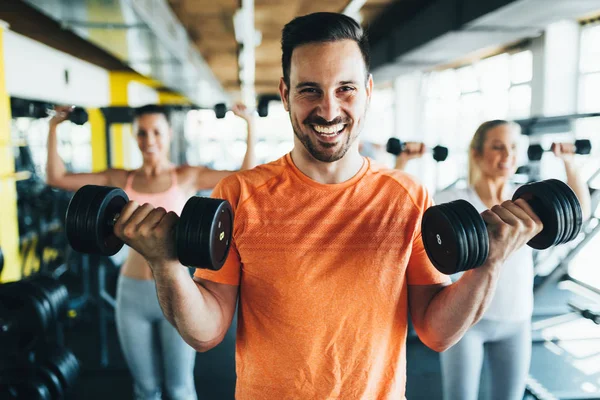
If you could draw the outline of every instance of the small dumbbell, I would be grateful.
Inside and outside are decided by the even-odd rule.
[[[533,144],[528,147],[527,153],[529,160],[533,161],[537,161],[541,160],[544,152],[549,152],[553,149],[544,149],[541,145],[537,144]],[[586,139],[582,139],[580,140],[576,140],[574,144],[575,146],[575,154],[586,155],[590,154],[591,150],[591,141]]]
[[[221,119],[225,118],[226,114],[228,110],[227,105],[224,103],[219,103],[214,106],[214,110],[216,118]]]
[[[79,107],[76,107],[69,113],[68,120],[77,125],[83,125],[88,122],[88,115],[87,111],[83,108]]]
[[[228,255],[233,227],[233,213],[230,205],[226,200],[193,196],[189,199],[183,209],[177,225],[174,240],[178,259],[185,266],[217,270],[221,268]],[[114,234],[114,227],[122,210],[130,200],[123,189],[92,185],[86,185],[77,191],[68,205],[65,224],[66,236],[71,246],[78,252],[110,256],[116,254],[125,244]]]
[[[387,143],[386,147],[386,151],[391,154],[397,156],[406,149],[406,143],[401,142],[398,138],[390,138]],[[435,161],[440,162],[445,161],[448,155],[448,148],[438,145],[431,149],[431,153]]]
[[[489,239],[486,225],[482,217],[471,204],[462,199],[430,207],[424,213],[421,226],[424,246],[429,258],[439,271],[446,274],[451,274],[475,268],[484,264],[488,256],[489,246]],[[564,182],[553,179],[522,185],[513,196],[513,201],[520,198],[524,199],[543,223],[543,230],[528,242],[529,247],[540,250],[571,241],[579,234],[582,224],[582,210],[576,195]]]

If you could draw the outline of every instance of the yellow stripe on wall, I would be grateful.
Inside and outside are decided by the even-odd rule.
[[[105,120],[101,110],[97,108],[88,109],[89,121],[91,128],[92,163],[92,172],[99,172],[107,170],[107,156]]]
[[[11,115],[9,95],[6,88],[4,65],[4,27],[0,22],[0,244],[4,257],[4,267],[0,278],[1,282],[15,281],[21,279],[21,258],[19,250],[19,237],[17,211],[17,196],[15,179],[12,175],[14,171],[14,157],[11,140]]]

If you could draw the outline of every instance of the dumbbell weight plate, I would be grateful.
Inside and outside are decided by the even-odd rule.
[[[446,147],[437,145],[432,149],[433,153],[433,157],[435,161],[442,162],[446,160],[448,155],[448,148]]]
[[[48,366],[44,365],[37,368],[36,373],[43,381],[48,389],[51,395],[51,399],[63,399],[65,394],[60,380],[56,373]]]
[[[88,122],[88,114],[86,110],[80,107],[76,107],[70,112],[69,116],[69,120],[75,124],[78,125],[83,125]]]
[[[41,275],[37,275],[29,281],[41,290],[48,301],[52,311],[52,319],[59,319],[66,314],[68,303],[68,291],[65,285],[64,285],[56,279],[49,276]]]
[[[464,201],[458,201],[450,204],[445,204],[443,205],[448,213],[453,214],[459,225],[459,232],[464,232],[464,262],[457,265],[456,272],[461,272],[470,269],[470,265],[474,263],[479,254],[478,247],[478,239],[473,225],[470,221],[470,217],[466,214]]]
[[[74,194],[69,203],[65,218],[65,230],[68,241],[74,250],[84,253],[91,253],[95,252],[93,236],[93,231],[88,231],[88,226],[87,222],[90,211],[90,205],[100,188],[94,185],[86,185],[81,188]]]
[[[2,250],[0,248],[0,274],[2,273],[4,265],[4,258]]]
[[[225,118],[227,110],[227,108],[226,104],[222,103],[219,103],[215,105],[214,109],[216,117],[216,118],[220,119]]]
[[[569,205],[567,201],[562,192],[556,189],[552,182],[547,182],[544,188],[548,192],[547,196],[549,196],[551,201],[555,202],[557,205],[557,209],[559,217],[559,224],[560,228],[554,245],[557,245],[563,243],[566,235],[571,233],[570,228],[567,224],[567,214],[569,211]]]
[[[193,197],[188,200],[182,211],[180,219],[176,229],[176,238],[177,254],[180,261],[184,266],[217,270],[221,268],[227,257],[231,243],[231,237],[233,229],[233,215],[230,204],[226,200],[198,197]]]
[[[532,161],[537,161],[541,160],[542,156],[543,156],[544,150],[542,146],[538,144],[534,144],[529,146],[527,151],[528,159]]]
[[[469,206],[461,208],[464,215],[470,219],[469,224],[470,228],[473,229],[476,240],[472,243],[476,243],[476,254],[473,258],[473,262],[467,268],[463,268],[463,270],[469,270],[481,266],[487,259],[489,252],[489,237],[486,225],[483,219],[477,210],[473,206],[469,204]]]
[[[464,230],[456,220],[453,214],[448,213],[444,204],[427,209],[423,216],[421,229],[425,249],[428,256],[435,267],[441,272],[448,275],[456,273],[461,261],[464,262],[464,257],[466,250],[466,243],[464,243]]]
[[[55,348],[50,350],[42,359],[40,363],[40,372],[47,380],[52,382],[52,385],[48,385],[53,393],[60,392],[63,396],[74,386],[79,374],[79,363],[77,359],[71,351],[65,348]],[[54,397],[57,398],[64,398],[62,397]]]
[[[398,156],[401,153],[402,149],[402,143],[399,139],[395,138],[390,138],[387,143],[386,146],[386,151],[391,154]]]
[[[566,214],[566,224],[571,228],[567,234],[563,242],[564,243],[570,242],[576,238],[580,232],[583,220],[581,206],[576,195],[570,187],[565,183],[559,180],[553,179],[549,179],[548,182],[554,185],[559,192],[561,192],[568,203],[568,211]]]
[[[38,288],[31,284],[26,280],[12,282],[2,285],[2,291],[0,291],[0,307],[3,311],[3,317],[5,320],[13,323],[9,328],[10,330],[3,334],[3,339],[0,343],[0,352],[13,351],[21,351],[30,349],[36,340],[47,332],[52,322],[52,309],[48,301]]]
[[[79,252],[109,256],[114,255],[123,247],[124,243],[114,235],[113,216],[120,212],[129,200],[124,191],[118,188],[90,185],[86,185],[76,192],[71,201],[68,208],[65,225],[68,239],[74,249]]]
[[[575,141],[576,151],[577,154],[585,155],[589,155],[591,152],[591,141],[588,139],[580,139]]]
[[[548,248],[555,244],[559,233],[563,228],[561,224],[561,217],[558,210],[559,207],[556,201],[551,200],[553,196],[548,196],[543,184],[540,188],[540,182],[535,183],[526,184],[519,187],[515,192],[513,196],[512,201],[522,198],[528,202],[542,222],[544,226],[543,230],[528,242],[528,245],[534,249],[541,250]]]

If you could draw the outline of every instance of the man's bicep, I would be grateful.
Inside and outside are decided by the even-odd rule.
[[[414,326],[417,333],[423,330],[427,310],[434,297],[445,287],[449,285],[448,281],[443,283],[427,285],[408,285],[408,291],[409,309]]]

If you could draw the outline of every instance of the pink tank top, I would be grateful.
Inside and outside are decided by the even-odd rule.
[[[178,187],[176,170],[173,167],[171,175],[171,185],[169,189],[163,192],[155,193],[146,193],[133,190],[132,185],[135,170],[129,172],[124,190],[130,199],[135,201],[140,205],[148,203],[156,207],[162,207],[167,211],[172,211],[180,215],[183,208],[189,197]]]

